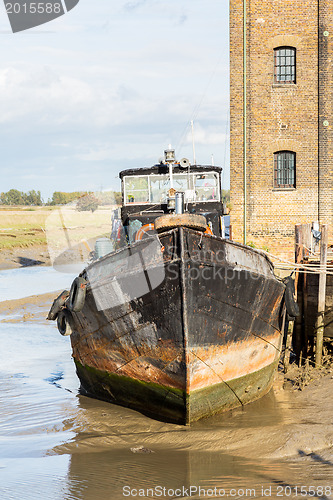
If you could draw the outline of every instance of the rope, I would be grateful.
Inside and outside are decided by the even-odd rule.
[[[274,261],[275,260],[280,261],[284,266],[278,264],[274,264],[277,269],[284,270],[290,270],[311,274],[320,274],[324,272],[328,275],[333,275],[333,264],[328,264],[324,265],[313,263],[305,264],[301,263],[297,263],[283,259],[266,251],[263,252]]]

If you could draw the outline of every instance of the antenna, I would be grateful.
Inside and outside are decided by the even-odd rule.
[[[192,139],[193,155],[193,164],[196,165],[195,149],[194,134],[194,129],[193,120],[191,120]]]

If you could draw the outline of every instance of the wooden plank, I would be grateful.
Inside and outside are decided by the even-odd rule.
[[[322,360],[323,341],[324,333],[324,321],[326,298],[326,273],[327,259],[328,237],[328,225],[323,225],[321,233],[320,252],[320,273],[319,280],[318,303],[318,312],[316,326],[316,350],[315,359],[316,367],[321,366]]]

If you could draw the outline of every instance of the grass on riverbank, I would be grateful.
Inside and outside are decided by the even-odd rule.
[[[62,251],[69,247],[79,244],[84,240],[88,240],[103,236],[109,235],[111,230],[111,211],[116,207],[106,205],[98,208],[95,212],[87,211],[77,211],[74,206],[16,207],[0,206],[0,250],[9,250],[17,248],[21,248],[44,245],[48,243],[49,247],[53,252]]]
[[[22,248],[37,245],[46,245],[45,222],[47,218],[56,207],[8,207],[0,206],[0,249],[8,249],[20,247]]]

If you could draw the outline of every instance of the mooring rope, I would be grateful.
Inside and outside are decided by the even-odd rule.
[[[285,270],[291,270],[296,271],[301,273],[314,274],[320,274],[324,272],[328,275],[333,275],[333,264],[329,263],[325,265],[318,263],[306,263],[308,264],[300,263],[296,263],[282,258],[270,253],[271,252],[263,251],[271,260],[278,260],[281,264],[277,263],[273,263],[276,269]]]

